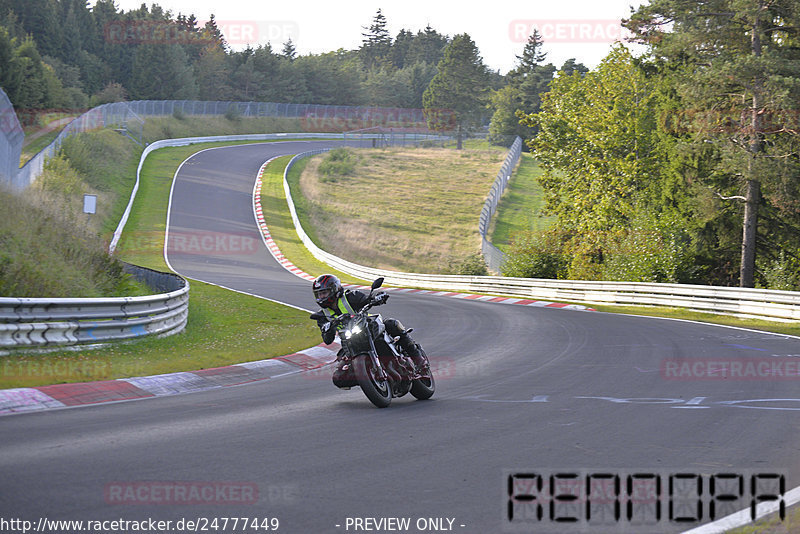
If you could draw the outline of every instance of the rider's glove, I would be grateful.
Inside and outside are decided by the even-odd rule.
[[[374,302],[375,300],[376,305],[384,304],[389,298],[389,294],[387,293],[380,293],[374,297]]]

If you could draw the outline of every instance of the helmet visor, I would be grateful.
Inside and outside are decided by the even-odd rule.
[[[322,288],[314,291],[317,302],[321,304],[329,302],[331,299],[333,292],[332,288]]]

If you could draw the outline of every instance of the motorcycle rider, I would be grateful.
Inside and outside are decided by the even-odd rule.
[[[336,333],[330,321],[335,317],[345,313],[354,314],[363,308],[369,301],[368,295],[359,290],[345,290],[336,276],[329,274],[323,274],[316,278],[312,288],[316,302],[321,306],[324,317],[317,320],[325,344],[333,343]],[[422,370],[426,362],[425,358],[417,345],[399,320],[389,318],[384,320],[387,333],[393,337],[399,337],[399,344],[405,352],[412,360],[418,371]],[[351,369],[343,370],[344,361],[337,357],[338,364],[332,378],[334,384],[338,387],[349,387],[357,385]]]

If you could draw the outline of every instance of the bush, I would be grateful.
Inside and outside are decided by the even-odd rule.
[[[640,221],[627,231],[609,237],[605,245],[605,260],[603,264],[603,278],[609,280],[641,282],[674,283],[683,282],[689,275],[690,267],[689,238],[676,221],[671,224],[667,221]]]
[[[126,101],[128,96],[125,88],[120,83],[108,83],[103,90],[93,95],[90,99],[90,103],[92,107],[98,106],[103,104],[117,102]]]
[[[759,269],[760,272],[768,289],[795,291],[800,290],[800,256],[797,254],[791,255],[787,255],[785,250],[782,250],[777,258],[767,262],[765,266]]]
[[[557,232],[548,231],[546,232],[528,232],[515,237],[506,255],[506,259],[502,268],[502,275],[507,276],[533,278],[564,279],[570,264],[569,257],[563,253],[563,244],[561,236]]]
[[[56,193],[63,196],[71,197],[85,194],[89,190],[81,177],[70,164],[62,153],[46,161],[43,171],[34,183],[36,187],[49,192]]]
[[[335,182],[338,177],[352,175],[359,160],[357,156],[351,151],[345,148],[337,148],[328,152],[318,168],[321,181],[326,182]]]
[[[230,121],[234,122],[238,122],[242,118],[242,114],[238,106],[239,105],[231,104],[225,112],[224,117]]]
[[[445,274],[450,274],[466,276],[485,276],[489,274],[483,255],[479,251],[463,257],[451,259],[449,266],[445,271]]]
[[[172,115],[175,119],[182,121],[186,119],[187,116],[185,112],[182,107],[174,107]]]

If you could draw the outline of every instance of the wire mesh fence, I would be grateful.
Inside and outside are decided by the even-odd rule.
[[[479,221],[479,230],[482,240],[482,253],[489,269],[501,274],[502,265],[505,260],[505,254],[492,244],[487,236],[491,219],[502,196],[521,155],[522,147],[522,139],[517,136],[514,141],[498,174],[483,207]]]
[[[18,119],[12,104],[4,91],[0,88],[0,184],[11,184],[16,176],[18,171],[19,163],[24,140],[24,133]]]
[[[27,162],[22,168],[18,168],[20,154],[24,137],[13,108],[6,98],[7,109],[0,104],[4,124],[17,125],[18,137],[0,136],[0,173],[0,181],[19,189],[28,187],[42,172],[45,162],[57,153],[64,139],[73,134],[104,128],[114,128],[142,144],[144,140],[144,126],[148,117],[175,116],[204,116],[300,118],[299,130],[305,132],[344,132],[380,128],[386,137],[385,141],[375,140],[376,146],[397,144],[397,140],[407,143],[413,142],[405,133],[430,134],[422,109],[342,106],[262,102],[202,101],[185,100],[120,102],[105,104],[91,109],[75,119],[62,130],[53,142]],[[12,128],[6,127],[4,133],[17,135]],[[358,137],[359,133],[349,134]]]

